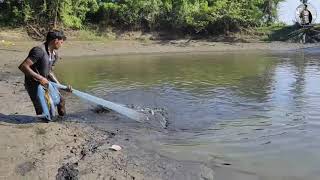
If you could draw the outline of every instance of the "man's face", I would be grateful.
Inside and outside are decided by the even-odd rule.
[[[60,39],[55,39],[54,42],[54,47],[53,45],[54,49],[58,50],[62,45],[64,41],[63,39],[59,40]]]

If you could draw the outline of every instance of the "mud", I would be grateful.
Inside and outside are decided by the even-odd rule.
[[[78,180],[79,178],[78,179],[79,174],[79,170],[77,169],[76,169],[78,165],[77,163],[72,163],[74,164],[68,164],[64,165],[58,169],[58,174],[56,176],[56,180]]]

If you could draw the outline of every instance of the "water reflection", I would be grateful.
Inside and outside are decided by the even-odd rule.
[[[95,87],[99,84],[106,83],[112,85],[111,90],[117,86],[128,88],[135,88],[140,85],[147,87],[167,85],[175,87],[176,89],[183,90],[190,92],[194,91],[196,95],[206,94],[209,89],[220,87],[236,87],[247,78],[261,77],[271,69],[274,63],[268,58],[262,58],[258,56],[244,55],[240,58],[235,54],[227,55],[218,54],[214,55],[193,55],[180,55],[174,56],[170,55],[154,56],[126,56],[102,57],[75,59],[67,59],[58,66],[58,74],[63,75],[63,80],[71,83],[81,89],[85,89],[89,87]],[[267,80],[261,83],[268,83]],[[256,59],[261,59],[257,63]]]

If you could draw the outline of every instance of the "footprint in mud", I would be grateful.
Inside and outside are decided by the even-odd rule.
[[[63,166],[58,169],[58,174],[56,176],[56,180],[78,180],[79,170],[75,168],[79,165],[76,163],[71,164],[67,163],[67,164]]]
[[[111,110],[107,108],[100,105],[98,105],[92,109],[92,111],[98,114],[106,113],[110,113],[111,111]]]
[[[21,175],[24,176],[29,172],[33,170],[34,168],[35,170],[36,165],[35,167],[35,162],[33,162],[27,161],[29,162],[25,162],[21,164],[19,164],[16,168],[16,172]]]

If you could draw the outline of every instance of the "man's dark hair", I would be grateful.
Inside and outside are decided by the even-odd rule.
[[[66,38],[67,40],[66,36],[65,36],[63,31],[55,30],[51,31],[50,30],[47,34],[46,38],[46,42],[49,42],[55,39],[62,40],[62,38],[65,42]]]

